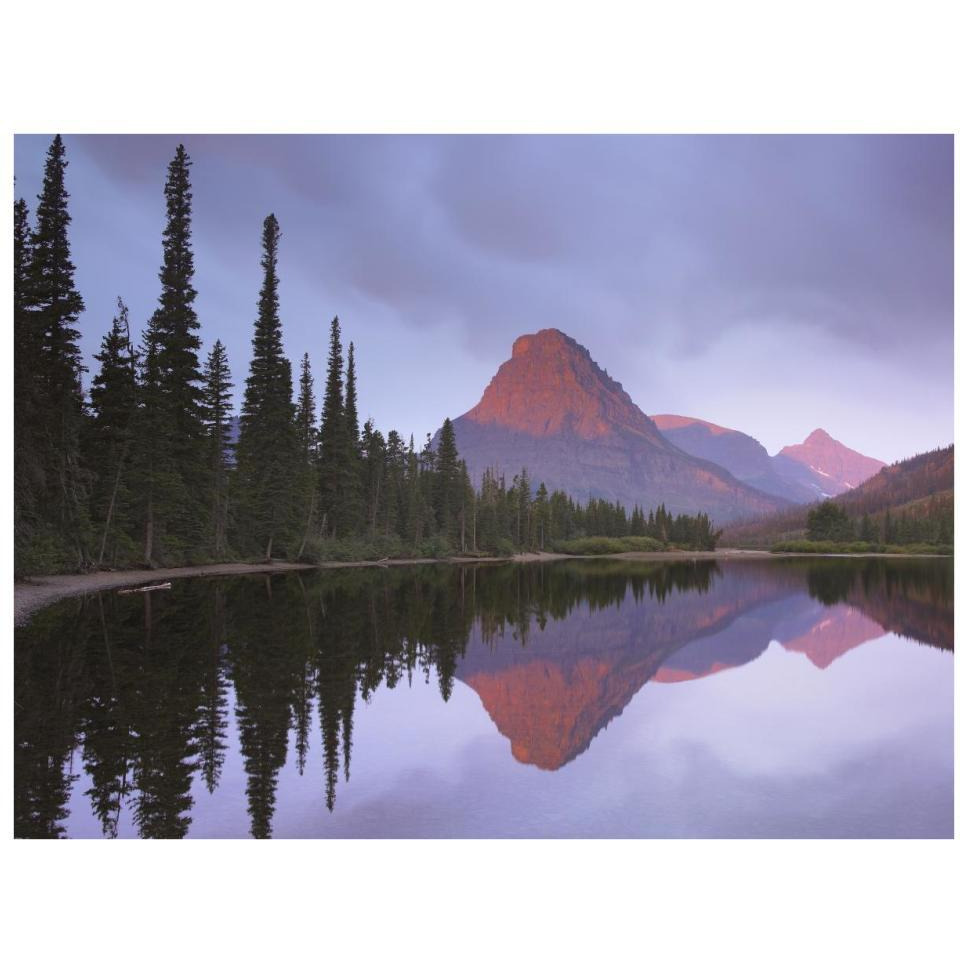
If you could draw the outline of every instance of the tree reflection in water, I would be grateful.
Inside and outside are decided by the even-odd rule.
[[[687,680],[747,662],[767,648],[775,628],[782,644],[824,667],[851,646],[889,631],[944,649],[953,649],[951,562],[913,560],[808,560],[638,563],[599,559],[536,564],[435,565],[182,581],[165,594],[104,594],[65,602],[39,613],[17,632],[15,646],[15,834],[20,837],[63,837],[79,762],[90,785],[84,795],[107,837],[117,836],[121,809],[129,808],[140,837],[183,837],[189,833],[194,790],[218,791],[228,745],[228,698],[232,690],[252,836],[270,837],[280,770],[291,762],[302,774],[312,752],[323,765],[326,807],[333,812],[338,787],[349,780],[355,701],[421,673],[447,701],[457,679],[473,687],[518,760],[552,770],[572,761],[647,682]]]

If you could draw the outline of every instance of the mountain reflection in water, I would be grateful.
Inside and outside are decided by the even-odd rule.
[[[825,671],[848,651],[889,633],[944,650],[953,650],[953,563],[918,560],[802,560],[638,563],[598,559],[534,564],[445,565],[345,570],[176,582],[169,594],[101,594],[62,603],[39,613],[17,632],[15,646],[15,835],[22,837],[64,837],[79,807],[93,812],[104,836],[183,837],[190,832],[198,790],[217,798],[225,762],[233,750],[242,758],[247,831],[257,838],[272,835],[279,777],[289,764],[302,774],[308,763],[322,765],[324,804],[334,817],[338,790],[349,789],[355,711],[376,692],[423,676],[446,702],[458,681],[472,689],[519,763],[557,772],[579,757],[646,684],[683,684],[755,661],[774,643]],[[411,769],[420,761],[411,746]]]

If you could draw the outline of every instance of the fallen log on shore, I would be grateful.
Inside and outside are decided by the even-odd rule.
[[[116,592],[121,595],[139,593],[143,593],[160,590],[168,590],[172,588],[172,585],[170,581],[159,584],[152,584],[137,588],[121,589]]]

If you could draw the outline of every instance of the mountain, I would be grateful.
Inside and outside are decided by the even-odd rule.
[[[635,503],[649,509],[662,502],[672,511],[705,512],[718,524],[783,508],[784,500],[743,483],[722,467],[691,455],[670,442],[616,381],[597,366],[586,349],[557,329],[548,329],[516,339],[511,358],[501,366],[476,406],[453,422],[459,454],[466,461],[476,484],[485,469],[493,467],[510,479],[526,468],[535,487],[542,481],[550,490],[561,489],[582,502],[593,496],[623,503],[630,510]]]
[[[579,757],[648,683],[678,683],[707,677],[754,662],[775,642],[824,671],[839,658],[890,631],[945,650],[953,650],[953,573],[951,564],[934,561],[878,565],[877,561],[850,559],[838,584],[836,567],[818,560],[754,561],[746,558],[726,564],[708,563],[684,570],[686,581],[678,578],[682,564],[670,565],[620,565],[611,579],[600,560],[568,569],[569,585],[553,582],[551,614],[540,608],[541,624],[523,633],[514,621],[502,632],[482,622],[475,624],[456,667],[456,679],[472,689],[519,762],[554,771]],[[831,595],[817,596],[818,570]],[[626,590],[621,577],[626,570],[631,583]],[[574,583],[580,592],[572,598],[569,591]],[[517,579],[517,596],[526,596]]]
[[[954,448],[952,444],[948,447],[928,452],[885,467],[855,490],[847,492],[835,499],[851,514],[872,513],[939,495],[952,494],[954,486]]]
[[[883,463],[845,447],[821,429],[816,430],[801,444],[786,447],[773,458],[759,441],[745,433],[696,418],[660,413],[652,418],[664,436],[672,443],[691,455],[712,461],[723,467],[738,479],[767,493],[801,504],[847,491],[883,468]]]
[[[777,469],[785,479],[797,479],[801,476],[807,477],[810,470],[815,474],[813,486],[821,494],[832,496],[854,489],[884,468],[885,463],[852,450],[833,438],[824,429],[816,429],[800,444],[785,447],[773,458]],[[796,472],[797,465],[806,469],[801,473]]]
[[[798,467],[787,477],[761,443],[745,433],[696,418],[669,414],[658,414],[652,418],[663,435],[673,444],[691,455],[714,462],[727,470],[738,479],[766,493],[798,503],[807,503],[818,496],[811,489],[816,483],[817,475],[811,470]]]
[[[693,641],[666,660],[653,677],[654,682],[671,683],[693,680],[745,665],[760,656],[775,639],[785,650],[804,654],[813,665],[823,671],[839,657],[864,643],[882,636],[887,632],[880,624],[852,606],[841,604],[824,607],[808,596],[798,593],[772,603],[758,611],[751,611],[739,618],[729,627],[709,637]]]
[[[826,609],[817,623],[803,634],[790,638],[778,638],[785,649],[803,654],[819,669],[824,670],[836,659],[855,647],[884,635],[886,630],[875,621],[852,607],[841,604]]]
[[[707,582],[671,593],[669,604],[660,601],[652,589],[646,601],[632,597],[599,608],[583,602],[549,625],[549,630],[532,631],[522,643],[506,641],[493,645],[482,643],[482,627],[478,627],[457,667],[456,677],[475,691],[500,733],[510,741],[512,754],[518,761],[547,770],[557,770],[584,752],[602,729],[622,712],[642,687],[656,676],[663,663],[689,643],[725,632],[748,612],[797,591],[796,577],[781,581],[767,576],[755,582],[744,576],[746,565],[726,576],[708,570]],[[804,595],[804,603],[816,607],[816,603]]]
[[[835,497],[833,501],[854,518],[869,516],[878,522],[888,509],[894,517],[903,516],[915,519],[952,511],[954,478],[954,449],[952,445],[889,465],[854,489]],[[801,534],[806,521],[807,507],[795,507],[729,528],[724,533],[722,541],[725,545],[764,545]]]

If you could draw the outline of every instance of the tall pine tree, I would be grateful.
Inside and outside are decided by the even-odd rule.
[[[460,541],[460,529],[454,529],[458,514],[457,505],[457,495],[460,484],[460,471],[454,429],[449,418],[445,418],[438,437],[433,484],[433,505],[440,530],[449,536],[456,535],[456,541]]]
[[[18,573],[28,552],[39,521],[39,493],[43,486],[44,476],[38,441],[41,435],[39,398],[37,390],[37,379],[39,372],[39,339],[30,309],[31,236],[26,202],[21,198],[14,205],[14,446],[14,531],[16,564]]]
[[[97,564],[103,563],[111,540],[114,563],[118,560],[121,543],[127,547],[132,517],[129,487],[128,462],[136,422],[138,395],[136,379],[137,357],[131,342],[128,310],[122,299],[117,298],[118,311],[95,359],[100,363],[100,370],[91,383],[90,406],[94,418],[89,430],[88,460],[96,465],[97,473],[91,496],[91,515],[100,534]]]
[[[253,549],[264,549],[266,559],[271,559],[275,545],[287,552],[291,549],[294,533],[297,450],[290,362],[283,354],[279,309],[277,261],[280,230],[275,216],[271,214],[264,219],[261,264],[264,272],[253,339],[253,353],[240,420],[240,436],[237,448],[237,516],[241,541]]]
[[[339,472],[340,478],[340,531],[345,534],[357,534],[364,527],[363,516],[360,439],[358,415],[355,355],[354,345],[351,341],[348,347],[344,399],[344,443],[342,460]]]
[[[30,253],[24,302],[29,339],[36,343],[36,352],[28,355],[37,366],[32,374],[37,396],[42,399],[33,428],[37,431],[39,479],[36,501],[41,520],[68,546],[78,566],[85,566],[88,557],[85,477],[80,464],[80,442],[83,414],[81,375],[83,371],[76,324],[85,304],[74,286],[74,271],[67,232],[71,219],[67,207],[68,195],[65,184],[65,148],[58,134],[47,151],[42,191],[38,198],[35,229],[30,240]],[[23,249],[18,269],[24,269]]]
[[[319,432],[319,451],[318,482],[322,515],[321,532],[336,537],[342,499],[341,492],[341,471],[347,443],[344,408],[343,383],[343,359],[339,319],[335,316],[331,324],[327,372]]]
[[[297,499],[301,513],[305,517],[302,535],[296,557],[298,559],[302,556],[314,527],[318,494],[317,479],[318,457],[318,433],[316,423],[316,407],[314,384],[309,355],[305,353],[302,359],[295,419],[295,429],[297,441],[297,466],[298,486]]]
[[[199,322],[195,311],[194,264],[191,240],[192,222],[192,197],[189,174],[191,162],[181,143],[169,165],[165,189],[167,223],[163,235],[163,258],[159,304],[148,325],[145,353],[148,361],[149,390],[144,395],[144,404],[150,404],[151,449],[146,460],[151,489],[144,519],[145,561],[152,564],[156,547],[160,545],[164,558],[188,556],[203,540],[208,523],[210,504],[209,462],[206,456],[207,436],[203,416],[203,397],[199,353]]]
[[[300,457],[304,463],[315,463],[318,453],[318,438],[316,424],[316,405],[313,378],[309,355],[305,353],[301,361],[298,399],[296,410],[295,421]]]
[[[208,453],[211,490],[211,537],[214,556],[220,560],[226,554],[229,510],[228,484],[230,465],[230,426],[232,390],[233,386],[225,347],[218,338],[208,356],[203,373],[204,418],[208,436]]]

